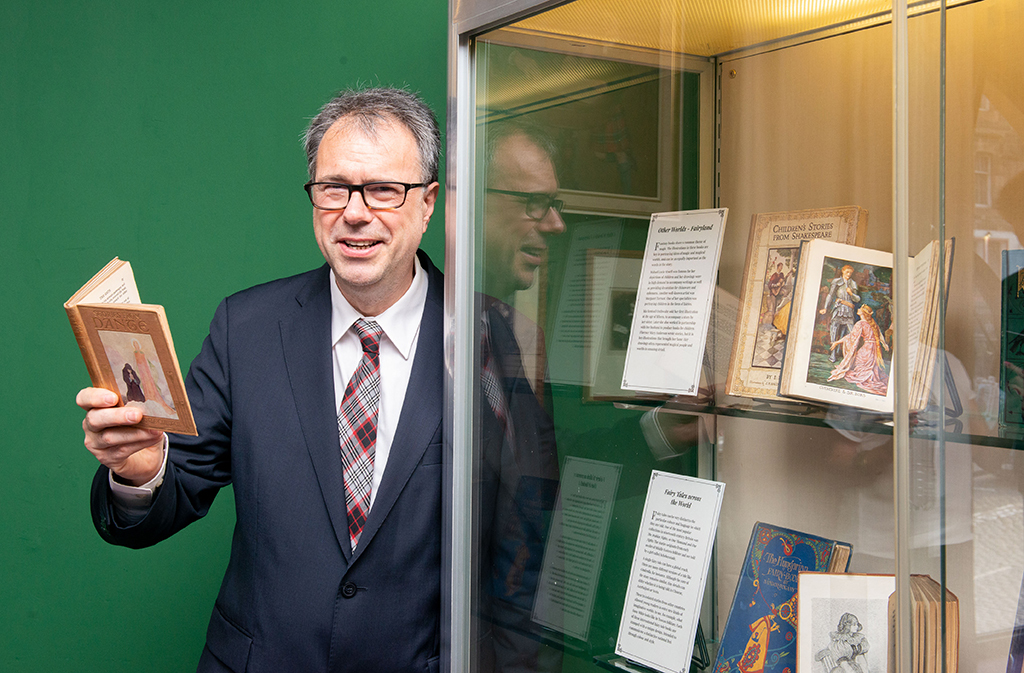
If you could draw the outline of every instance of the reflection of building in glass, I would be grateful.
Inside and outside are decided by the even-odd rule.
[[[973,263],[965,265],[972,256],[969,250],[958,247],[957,258],[966,253],[963,259],[955,261],[953,283],[969,283],[973,301],[973,314],[969,325],[965,325],[972,335],[973,349],[960,353],[971,375],[973,386],[983,385],[990,375],[998,380],[1001,321],[998,293],[1002,251],[1022,248],[1021,239],[1024,235],[1024,219],[1012,205],[1021,199],[1021,195],[1013,195],[1014,190],[1019,190],[1024,179],[1024,139],[998,104],[985,95],[981,95],[975,118],[975,126],[971,144],[974,182],[972,198],[973,240]]]
[[[1023,224],[1009,221],[1009,214],[999,210],[999,198],[1007,184],[1016,176],[1024,171],[1024,144],[1019,133],[990,101],[983,94],[977,115],[973,146],[975,186],[974,229],[975,251],[996,273],[1000,273],[1000,256],[1002,250],[1020,248],[1020,232],[1014,228]]]

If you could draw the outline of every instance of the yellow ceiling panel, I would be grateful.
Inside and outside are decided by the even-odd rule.
[[[520,21],[505,29],[512,32],[560,37],[607,44],[709,57],[755,46],[846,31],[888,21],[892,3],[884,0],[703,0],[687,2],[650,0],[578,0]],[[912,13],[931,10],[938,3],[917,3]]]

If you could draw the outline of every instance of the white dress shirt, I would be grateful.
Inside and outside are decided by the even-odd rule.
[[[412,368],[428,286],[425,273],[416,258],[413,284],[398,301],[378,316],[370,317],[385,331],[379,347],[381,386],[371,499],[371,508],[380,485],[401,413]],[[343,296],[336,283],[331,282],[332,306],[332,333],[334,373],[335,409],[340,409],[346,386],[357,367],[363,353],[358,335],[351,328],[357,319],[365,317],[353,308]]]
[[[381,386],[371,499],[371,508],[381,482],[399,420],[413,364],[428,287],[426,274],[416,257],[413,283],[401,298],[381,314],[370,318],[379,324],[384,334],[379,346]],[[336,410],[340,408],[346,386],[362,357],[362,349],[358,335],[350,328],[358,318],[367,318],[355,310],[342,294],[331,271],[330,287],[332,307],[331,324],[331,339],[333,355],[333,374]],[[115,509],[123,523],[133,523],[142,519],[147,512],[156,488],[162,483],[166,468],[168,442],[164,434],[164,462],[156,476],[144,485],[136,487],[116,482],[111,471],[109,479]],[[340,455],[340,436],[338,447]]]

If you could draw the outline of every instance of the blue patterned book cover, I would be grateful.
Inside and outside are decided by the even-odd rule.
[[[797,583],[799,571],[846,572],[853,547],[848,544],[759,522],[754,527],[713,670],[714,673],[794,673],[796,659]]]

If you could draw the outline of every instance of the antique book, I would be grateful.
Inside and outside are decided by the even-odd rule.
[[[999,421],[1001,426],[1019,429],[1024,426],[1024,346],[1024,250],[1002,251],[1001,344],[1001,360],[999,390]]]
[[[893,411],[891,366],[894,324],[892,289],[892,253],[817,240],[802,244],[779,389],[780,395],[889,413]],[[909,260],[910,300],[906,319],[899,322],[909,331],[908,360],[911,364],[909,407],[914,412],[928,407],[938,350],[940,306],[948,291],[953,255],[953,240],[948,240],[944,247],[933,241]],[[944,269],[944,283],[939,282],[940,269]],[[944,248],[944,264],[939,258]]]
[[[947,588],[944,593],[939,583],[928,575],[910,575],[911,601],[911,669],[913,673],[955,673],[958,669],[959,639],[959,599]],[[889,647],[889,672],[897,671],[895,647],[896,607],[896,593],[889,597],[888,605],[890,642]],[[945,629],[943,632],[943,610],[945,610]]]
[[[142,304],[130,264],[115,257],[67,301],[64,305],[93,385],[119,394],[120,404],[137,407],[144,413],[138,427],[193,435],[197,433],[163,306]]]
[[[740,312],[738,316],[726,384],[726,394],[770,400],[777,399],[778,380],[785,346],[794,281],[798,266],[798,252],[801,241],[819,239],[857,245],[863,245],[868,219],[868,211],[856,206],[841,207],[756,214],[752,217],[740,301]]]
[[[849,544],[759,522],[754,526],[714,666],[711,670],[717,673],[760,671],[767,673],[781,673],[795,670],[796,654],[797,594],[799,572],[846,572],[853,547]]]
[[[887,667],[889,658],[886,645],[890,642],[889,599],[895,590],[896,578],[890,574],[823,573],[802,572],[798,579],[797,670],[821,673],[854,673],[883,672]]]

